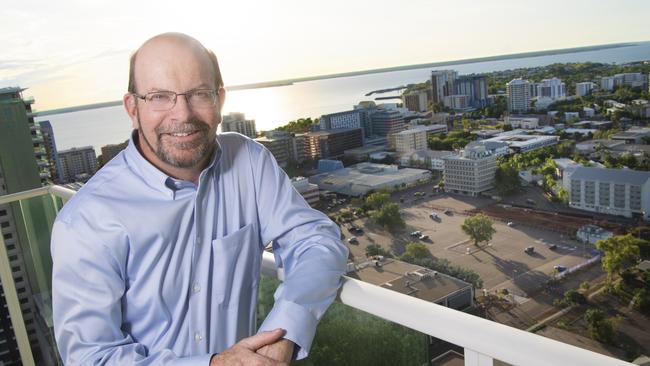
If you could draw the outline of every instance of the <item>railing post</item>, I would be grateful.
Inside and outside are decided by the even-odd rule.
[[[35,364],[20,304],[12,273],[9,259],[3,236],[0,233],[0,280],[2,283],[4,294],[16,340],[23,365],[28,366],[34,366]]]
[[[490,356],[465,348],[464,351],[464,366],[493,366],[493,360]]]

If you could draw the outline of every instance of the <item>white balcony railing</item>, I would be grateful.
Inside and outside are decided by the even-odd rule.
[[[345,276],[339,295],[339,300],[344,304],[382,318],[454,344],[464,348],[465,365],[478,366],[492,366],[495,359],[514,365],[547,366],[545,365],[600,366],[633,365],[630,363],[567,344],[448,308]],[[5,287],[5,294],[24,366],[34,364],[11,271],[4,242],[0,234],[0,279]],[[58,186],[51,186],[0,197],[0,204],[10,203],[25,199],[49,194],[62,199],[64,203],[74,195],[74,191]],[[272,253],[264,252],[262,263],[262,273],[283,280],[282,268],[277,268]]]

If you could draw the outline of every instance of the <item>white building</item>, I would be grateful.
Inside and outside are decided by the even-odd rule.
[[[595,116],[595,109],[587,107],[583,107],[583,112],[586,118],[587,117],[591,117]]]
[[[482,146],[489,152],[497,157],[508,155],[510,152],[508,143],[500,141],[493,141],[489,139],[484,140],[474,141],[469,143],[465,148],[470,148],[476,146]]]
[[[389,147],[393,149],[400,154],[409,152],[425,150],[427,149],[427,131],[422,128],[413,128],[389,135],[388,136]]]
[[[530,151],[547,146],[555,145],[559,140],[559,136],[544,136],[520,134],[511,134],[507,135],[503,134],[502,135],[481,141],[481,143],[492,142],[500,142],[508,144],[509,149],[513,152],[517,152],[521,153]]]
[[[582,97],[591,94],[592,90],[594,89],[595,85],[593,82],[578,82],[575,84],[576,90],[576,96]]]
[[[533,117],[524,117],[506,116],[505,123],[510,125],[514,128],[531,129],[536,129],[539,125],[539,118]]]
[[[296,177],[291,179],[292,184],[296,190],[300,193],[310,206],[315,207],[319,202],[319,187],[315,184],[309,183],[308,179],[304,177]]]
[[[583,167],[579,167],[570,175],[569,198],[569,205],[575,208],[588,211],[623,216],[628,217],[639,216],[646,220],[650,219],[650,172],[638,171],[626,169],[614,169]]]
[[[648,80],[646,75],[642,73],[623,73],[614,75],[614,86],[627,86],[631,88],[639,88],[646,89],[647,87]]]
[[[74,148],[58,151],[58,154],[61,165],[62,175],[61,180],[66,183],[76,181],[86,181],[94,174],[97,169],[97,161],[95,151],[92,146],[85,146],[87,147]]]
[[[564,116],[565,121],[567,121],[576,118],[580,118],[579,112],[566,112],[565,111]]]
[[[443,104],[444,106],[452,109],[457,110],[465,109],[470,107],[469,100],[469,96],[467,95],[454,94],[454,95],[445,96],[443,99]]]
[[[360,110],[349,110],[351,111],[346,111],[323,115],[321,116],[319,121],[321,130],[325,130],[347,128],[364,128],[364,112]]]
[[[458,193],[467,195],[476,196],[482,192],[490,189],[494,186],[496,167],[496,156],[487,151],[484,146],[478,145],[463,149],[459,155],[443,157],[444,165],[443,175],[444,177],[444,188],[446,192]]]
[[[536,96],[540,98],[549,98],[552,100],[560,100],[566,98],[566,94],[565,83],[558,78],[554,77],[550,79],[545,79],[541,80],[541,82],[536,84],[537,90]]]
[[[426,112],[428,108],[428,98],[427,91],[419,90],[420,91],[416,91],[405,94],[407,93],[402,94],[402,100],[405,107],[411,111],[416,112]]]
[[[601,77],[600,89],[606,91],[611,91],[613,90],[615,85],[614,79],[615,78],[611,76]]]
[[[440,171],[444,171],[444,157],[458,155],[458,153],[454,151],[434,150],[423,150],[425,151],[420,151],[403,154],[400,158],[400,166],[419,167],[425,167],[432,170]]]
[[[519,79],[514,79],[507,83],[506,87],[508,96],[508,110],[511,112],[525,112],[529,110],[531,105],[531,93],[529,85],[530,85],[529,81],[518,78]]]
[[[600,240],[605,240],[614,236],[613,232],[592,224],[587,224],[580,227],[577,231],[576,236],[579,242],[585,243],[594,244]]]

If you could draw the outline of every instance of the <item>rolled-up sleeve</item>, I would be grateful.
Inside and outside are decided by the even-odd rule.
[[[88,223],[83,220],[68,223],[57,219],[53,228],[51,246],[53,262],[53,274],[52,278],[54,331],[58,349],[65,364],[74,365],[159,365],[209,366],[211,355],[203,355],[183,358],[179,357],[170,350],[148,353],[146,347],[134,341],[130,335],[121,329],[122,319],[121,300],[125,290],[123,264],[106,246],[95,241],[97,237]]]
[[[262,243],[273,241],[273,249],[276,260],[284,269],[284,281],[276,291],[274,306],[259,330],[265,331],[281,328],[286,330],[285,337],[300,346],[297,359],[307,357],[316,331],[316,327],[326,310],[333,301],[341,284],[341,277],[345,272],[348,250],[340,239],[340,229],[329,218],[320,212],[311,208],[293,186],[283,170],[279,167],[269,151],[262,147],[254,146],[255,151],[251,154],[255,159],[255,184]]]

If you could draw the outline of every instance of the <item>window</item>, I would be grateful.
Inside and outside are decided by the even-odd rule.
[[[9,222],[7,221],[0,223],[0,227],[2,228],[6,228],[10,226]]]
[[[0,218],[1,216],[5,216],[7,215],[7,211],[4,209],[2,210],[0,210]]]

